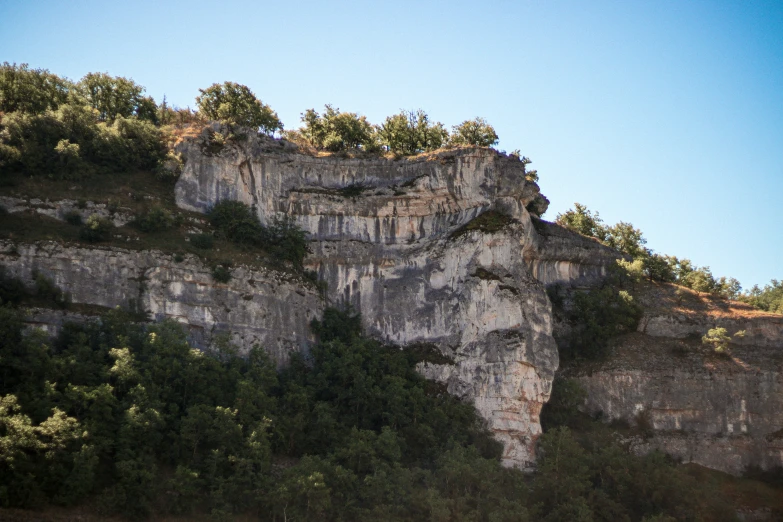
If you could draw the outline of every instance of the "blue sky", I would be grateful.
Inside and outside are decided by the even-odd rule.
[[[545,1],[448,2],[140,1],[131,2],[0,0],[0,61],[23,62],[75,79],[95,70],[134,78],[154,97],[181,106],[192,105],[199,88],[227,80],[245,84],[279,113],[287,128],[297,128],[301,111],[327,103],[363,114],[376,124],[401,108],[421,108],[448,126],[479,115],[489,119],[500,136],[499,149],[521,149],[540,173],[542,190],[553,202],[545,217],[551,219],[577,201],[600,213],[605,222],[628,221],[644,231],[650,248],[710,266],[716,275],[736,276],[746,288],[783,275],[783,1]]]

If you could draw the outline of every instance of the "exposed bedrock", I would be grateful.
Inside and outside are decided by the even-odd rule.
[[[558,358],[552,334],[551,309],[542,281],[535,276],[546,274],[545,283],[594,277],[604,270],[602,257],[586,270],[579,269],[580,253],[571,251],[573,268],[556,267],[555,255],[568,254],[567,239],[548,239],[552,234],[575,237],[556,226],[553,232],[539,235],[527,209],[541,211],[547,205],[536,184],[525,180],[523,165],[517,158],[483,148],[454,149],[408,159],[314,157],[296,153],[289,144],[254,137],[226,147],[215,157],[202,154],[204,136],[178,145],[186,164],[176,188],[178,206],[202,212],[222,199],[238,200],[255,206],[263,222],[288,214],[310,234],[312,253],[305,262],[328,284],[328,301],[360,310],[366,333],[403,346],[423,342],[436,346],[453,364],[421,363],[419,369],[427,377],[444,383],[450,392],[473,402],[499,440],[505,444],[504,463],[525,468],[533,465],[535,440],[540,436],[539,411],[548,398]],[[592,242],[580,250],[602,251],[600,246]]]
[[[62,290],[70,293],[73,303],[111,308],[118,307],[144,312],[156,320],[173,319],[186,326],[191,340],[198,347],[209,348],[219,335],[226,335],[245,352],[256,343],[265,348],[281,364],[286,361],[290,352],[304,349],[312,341],[308,326],[312,318],[321,316],[323,304],[317,291],[289,274],[268,270],[239,267],[232,270],[232,279],[226,284],[213,281],[210,268],[194,256],[187,256],[180,262],[174,261],[174,256],[152,251],[135,251],[117,248],[63,246],[55,242],[42,242],[34,244],[14,244],[10,242],[0,242],[0,262],[9,276],[20,278],[32,290],[35,286],[35,273],[44,276]],[[29,321],[55,333],[63,318],[60,314],[35,311]],[[68,313],[66,319],[81,319]]]
[[[645,428],[649,437],[635,442],[636,451],[645,452],[657,448],[683,460],[739,475],[750,465],[768,469],[783,465],[783,333],[781,317],[747,310],[735,310],[727,304],[722,304],[728,311],[680,309],[661,318],[660,311],[647,311],[637,332],[621,338],[610,360],[572,374],[587,391],[586,410],[593,414],[600,412],[607,421],[620,419]],[[712,348],[701,343],[700,336],[714,326],[723,326],[731,333],[744,327],[749,335],[730,346],[729,355],[717,354]]]

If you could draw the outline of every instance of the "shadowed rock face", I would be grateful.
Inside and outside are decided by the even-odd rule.
[[[472,401],[505,448],[504,464],[530,468],[534,461],[534,442],[540,434],[539,413],[551,390],[551,382],[559,360],[552,335],[551,308],[542,284],[534,275],[540,238],[526,209],[546,203],[535,184],[525,180],[522,162],[489,149],[457,149],[401,160],[319,158],[298,154],[272,140],[252,138],[226,148],[217,156],[204,156],[198,139],[179,145],[186,164],[176,188],[177,204],[184,209],[203,211],[221,199],[237,200],[254,205],[262,221],[267,222],[277,216],[289,215],[310,235],[312,253],[305,262],[328,284],[328,300],[360,310],[367,334],[402,345],[425,342],[436,346],[453,364],[420,363],[422,374],[445,384],[450,393]]]

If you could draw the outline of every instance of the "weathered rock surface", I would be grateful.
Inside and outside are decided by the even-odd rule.
[[[0,244],[0,262],[9,276],[20,278],[30,289],[34,288],[34,273],[40,273],[64,291],[69,292],[74,303],[114,308],[118,306],[147,313],[156,320],[173,319],[187,326],[192,341],[198,347],[209,348],[218,334],[227,334],[243,351],[259,343],[282,365],[290,352],[304,349],[312,341],[308,326],[311,319],[320,315],[324,306],[318,292],[298,278],[277,271],[239,267],[232,270],[232,278],[226,285],[213,280],[210,269],[192,255],[177,263],[172,256],[152,251],[137,251],[114,248],[64,246],[54,242],[18,245],[3,240]],[[62,313],[38,311],[33,313],[30,321],[54,332],[62,321]]]
[[[749,465],[767,469],[783,465],[783,317],[754,311],[743,305],[701,297],[683,288],[676,297],[674,287],[662,287],[652,298],[642,299],[647,307],[638,332],[622,337],[609,360],[571,373],[587,391],[586,410],[594,414],[601,413],[606,420],[620,419],[652,429],[652,437],[637,441],[636,450],[642,452],[658,448],[685,461],[740,475]],[[749,335],[731,345],[729,356],[716,354],[712,348],[702,344],[700,338],[707,330],[717,326],[726,327],[730,334],[745,328]]]
[[[11,213],[26,212],[30,211],[62,221],[70,214],[77,214],[84,222],[92,215],[111,220],[114,227],[121,227],[132,221],[135,217],[129,208],[110,209],[108,205],[91,201],[81,202],[70,199],[66,199],[54,201],[35,199],[27,199],[4,196],[0,196],[0,207]]]
[[[301,155],[271,140],[250,138],[208,157],[197,139],[178,146],[186,164],[176,188],[177,203],[183,209],[203,211],[221,199],[237,200],[254,205],[263,222],[285,214],[292,217],[313,238],[312,253],[305,262],[327,283],[330,302],[351,305],[361,312],[367,334],[403,345],[423,342],[432,343],[455,364],[420,364],[421,373],[445,384],[451,393],[472,401],[505,447],[504,464],[525,467],[533,465],[535,441],[540,434],[539,410],[548,398],[558,359],[552,334],[551,311],[543,286],[530,268],[538,263],[535,250],[541,240],[525,207],[540,208],[545,202],[535,184],[525,180],[522,162],[489,149],[457,149],[401,160],[316,157]],[[461,229],[465,224],[491,210],[506,216],[503,222]]]

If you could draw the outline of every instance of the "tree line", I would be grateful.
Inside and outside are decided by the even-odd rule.
[[[740,281],[732,277],[715,277],[708,266],[700,267],[688,259],[681,259],[675,256],[658,254],[645,246],[647,241],[642,232],[630,223],[620,222],[611,226],[605,225],[597,212],[592,212],[580,203],[575,203],[574,208],[557,215],[556,223],[585,236],[595,238],[603,244],[631,257],[632,261],[620,261],[621,265],[633,275],[647,278],[651,281],[670,282],[701,292],[708,293],[728,299],[746,299],[747,295],[741,293]],[[762,294],[763,290],[757,290],[758,294]]]
[[[178,160],[169,150],[170,126],[215,121],[284,138],[317,150],[336,152],[342,151],[389,152],[398,155],[409,155],[449,146],[493,146],[499,141],[493,127],[482,118],[467,120],[449,130],[441,123],[433,120],[422,110],[402,111],[387,118],[379,125],[370,124],[365,117],[326,105],[322,114],[310,108],[301,115],[302,126],[298,130],[284,131],[283,124],[274,110],[259,99],[247,86],[231,82],[217,83],[199,91],[195,110],[171,107],[165,99],[159,104],[145,92],[145,88],[128,78],[101,73],[89,73],[78,81],[72,81],[45,70],[4,62],[0,68],[0,175],[19,173],[29,175],[73,179],[97,173],[153,170],[165,175]]]

